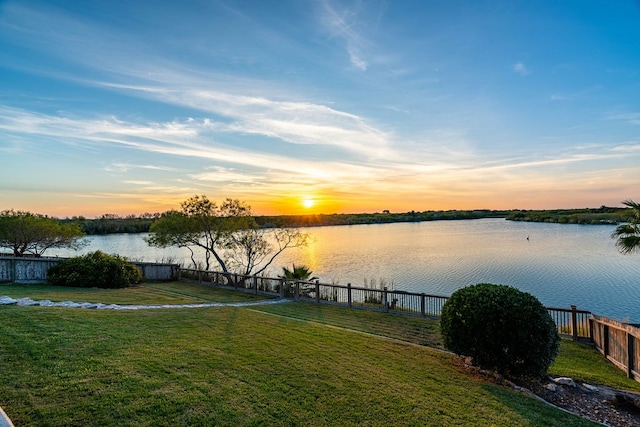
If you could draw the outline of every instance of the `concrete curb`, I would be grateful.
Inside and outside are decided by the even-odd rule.
[[[1,407],[0,408],[0,427],[15,427],[11,420],[9,418]]]

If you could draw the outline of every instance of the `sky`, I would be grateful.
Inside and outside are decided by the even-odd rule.
[[[156,0],[86,0],[28,1],[0,0],[0,209],[24,210],[58,217],[143,214],[178,209],[181,202],[197,193],[217,202],[229,197],[246,201],[257,215],[418,211],[458,209],[541,209],[619,206],[624,199],[640,200],[640,1],[630,0],[466,0],[446,1],[424,0],[351,1],[333,0]]]

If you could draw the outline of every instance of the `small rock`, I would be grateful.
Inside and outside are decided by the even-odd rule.
[[[557,384],[564,385],[572,387],[576,387],[576,385],[573,379],[566,377],[559,377],[552,380]]]
[[[17,300],[7,296],[3,296],[1,297],[0,298],[0,305],[13,305],[17,303]]]
[[[599,387],[585,383],[583,383],[582,386],[588,390],[592,392],[597,392]]]
[[[552,392],[556,392],[557,390],[557,388],[556,384],[552,383],[548,383],[544,385],[544,388]]]

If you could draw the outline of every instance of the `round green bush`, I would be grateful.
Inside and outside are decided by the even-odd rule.
[[[514,377],[542,377],[557,355],[560,341],[556,325],[546,309],[535,296],[510,286],[482,283],[455,291],[444,305],[440,322],[445,347],[458,355],[470,356],[476,366]]]
[[[120,288],[124,288],[141,282],[143,278],[139,270],[124,258],[117,255],[110,255],[97,251],[85,255],[66,259],[52,266],[48,271],[48,282],[53,285],[77,287]]]

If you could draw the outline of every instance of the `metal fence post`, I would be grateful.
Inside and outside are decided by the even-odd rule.
[[[421,315],[422,317],[426,317],[426,296],[423,292],[421,295],[421,304],[420,302],[421,308]]]
[[[297,281],[295,283],[295,300],[299,300],[300,298],[300,283],[301,282]]]
[[[577,313],[577,306],[573,305],[571,305],[571,312],[572,332],[572,336],[574,341],[578,341],[578,334]]]
[[[347,285],[347,291],[348,307],[351,308],[352,306],[352,294],[351,285],[349,282]]]
[[[282,278],[280,278],[279,281],[279,288],[280,298],[285,298],[285,280]]]
[[[387,287],[384,287],[383,290],[383,299],[382,297],[383,309],[386,314],[389,310]]]
[[[320,287],[319,280],[316,280],[315,282],[315,286],[316,302],[319,303],[320,303]]]
[[[258,292],[258,280],[257,275],[254,275],[253,278],[253,282],[255,294],[259,293]]]

